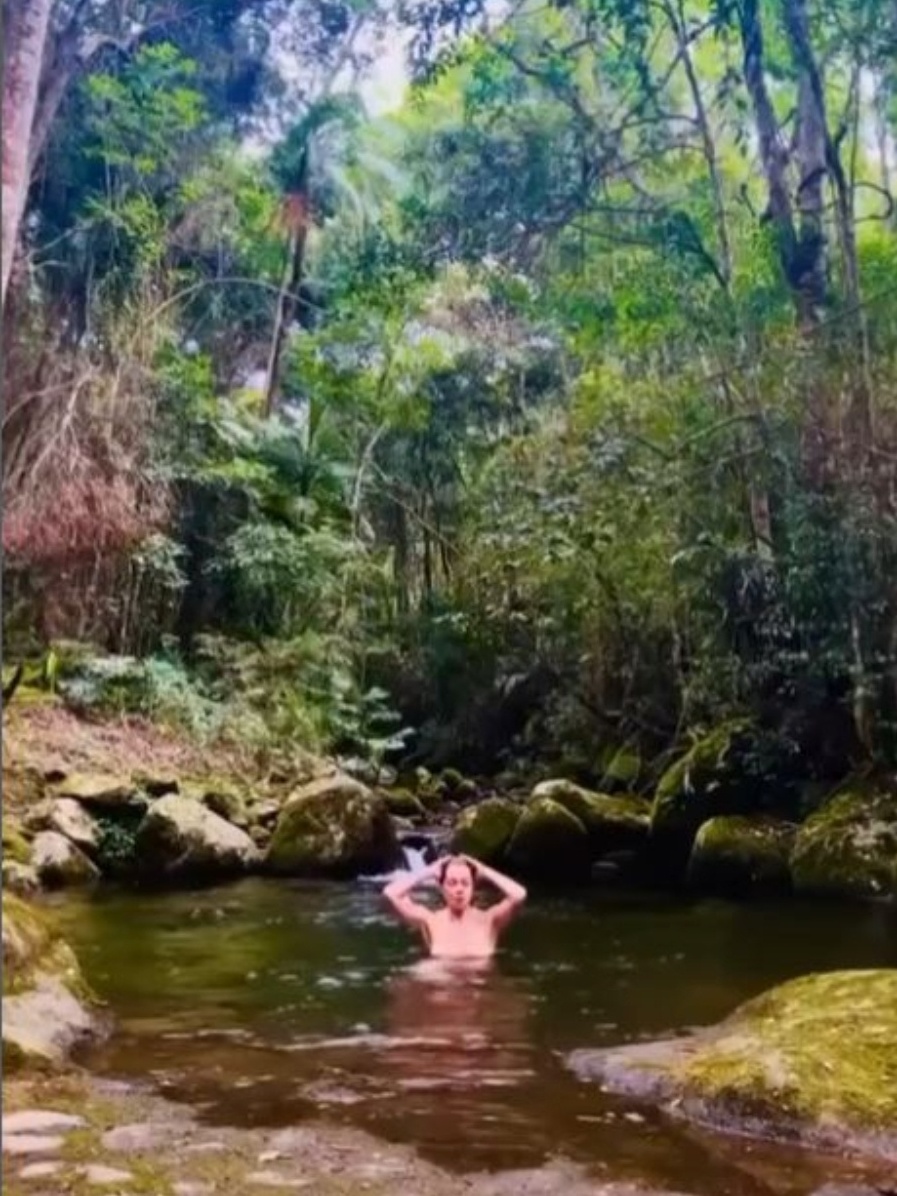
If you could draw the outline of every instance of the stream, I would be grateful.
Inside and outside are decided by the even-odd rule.
[[[117,1033],[84,1061],[104,1075],[152,1081],[164,1095],[190,1103],[211,1124],[281,1127],[322,1115],[413,1146],[424,1156],[456,1172],[536,1168],[559,1156],[584,1165],[598,1178],[640,1182],[703,1196],[803,1196],[826,1180],[852,1173],[840,1163],[785,1147],[707,1133],[579,1082],[563,1065],[568,1051],[664,1036],[717,1021],[740,1002],[781,981],[809,971],[848,967],[897,966],[897,912],[882,907],[789,903],[773,905],[673,901],[667,896],[593,892],[533,896],[487,971],[448,973],[421,959],[420,945],[382,909],[377,886],[249,879],[223,888],[158,894],[102,889],[91,895],[55,897],[62,929],[80,957],[87,977],[117,1016]]]

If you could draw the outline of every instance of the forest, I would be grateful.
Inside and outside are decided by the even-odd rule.
[[[89,709],[144,714],[205,738],[268,748],[290,742],[369,761],[454,766],[493,777],[563,773],[596,784],[614,762],[663,760],[715,724],[743,715],[763,730],[751,756],[760,772],[784,754],[811,777],[892,768],[897,750],[897,10],[892,0],[292,0],[8,0],[3,103],[3,627],[6,664]]]

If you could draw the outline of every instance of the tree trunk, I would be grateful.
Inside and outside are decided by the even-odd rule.
[[[0,291],[0,304],[4,304],[26,204],[30,179],[31,141],[52,4],[54,0],[5,0],[2,115],[2,247],[2,287]]]
[[[293,228],[290,237],[282,285],[278,296],[266,374],[264,398],[264,412],[268,418],[272,415],[276,407],[280,383],[281,361],[289,327],[293,320],[302,278],[307,229],[304,225]]]
[[[751,100],[758,137],[761,161],[767,185],[768,203],[766,218],[773,223],[781,262],[789,279],[796,246],[796,236],[793,211],[787,175],[787,151],[781,140],[778,124],[766,84],[763,35],[758,0],[744,0],[740,13],[740,26],[745,84]]]

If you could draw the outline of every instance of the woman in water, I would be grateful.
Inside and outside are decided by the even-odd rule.
[[[422,871],[397,878],[384,888],[384,896],[398,916],[409,925],[420,931],[432,956],[446,958],[483,958],[493,955],[499,934],[526,900],[527,893],[524,887],[495,870],[464,855],[456,855],[435,861]],[[445,905],[434,912],[411,897],[412,890],[419,885],[433,880],[438,881]],[[486,909],[479,909],[472,904],[476,882],[481,879],[491,883],[502,895],[502,900]]]

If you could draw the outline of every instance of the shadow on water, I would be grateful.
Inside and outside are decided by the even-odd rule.
[[[705,1134],[580,1082],[563,1066],[567,1051],[673,1034],[716,1021],[743,1000],[792,975],[840,967],[897,965],[897,918],[887,909],[786,904],[767,907],[590,894],[536,899],[509,932],[498,959],[483,966],[421,959],[418,943],[389,919],[372,888],[251,881],[225,889],[160,895],[104,892],[93,897],[60,898],[60,915],[90,978],[118,1015],[120,1031],[87,1062],[105,1073],[150,1079],[169,1095],[192,1102],[207,1120],[223,1124],[281,1126],[322,1114],[410,1144],[442,1165],[463,1171],[537,1167],[558,1155],[581,1163],[598,1177],[645,1182],[707,1196],[801,1196],[839,1173],[836,1160],[816,1159],[792,1149]]]

